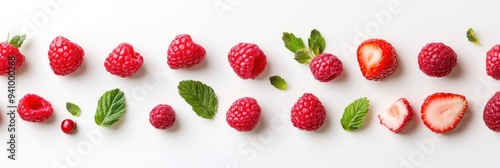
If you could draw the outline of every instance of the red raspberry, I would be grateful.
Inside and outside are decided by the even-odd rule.
[[[229,109],[226,114],[226,120],[229,125],[238,131],[243,132],[245,132],[253,130],[256,126],[260,118],[261,110],[261,109],[257,101],[253,98],[248,97],[244,97],[239,99],[234,102],[233,103]]]
[[[122,77],[122,78],[129,77],[133,76],[141,67],[143,63],[143,58],[139,53],[135,52],[131,44],[125,43],[121,43],[118,47],[113,50],[106,59],[104,65],[107,71],[111,73],[112,74]]]
[[[317,97],[310,93],[305,93],[297,101],[292,108],[291,113],[291,120],[294,126],[301,130],[310,131],[314,131],[319,129],[323,124],[325,120],[326,116],[326,112],[323,105]]]
[[[168,50],[167,63],[171,69],[176,69],[189,68],[194,66],[200,63],[204,58],[206,54],[205,49],[201,46],[193,42],[191,38],[188,34],[181,34],[176,36],[169,46]]]
[[[484,109],[483,114],[483,119],[487,127],[493,131],[498,132],[500,132],[500,92],[496,92],[494,96],[488,101]]]
[[[53,112],[53,108],[50,102],[49,102],[43,98],[35,94],[27,94],[19,100],[19,104],[18,105],[17,110],[21,119],[25,121],[32,122],[42,122],[46,120],[51,116]]]
[[[174,110],[171,106],[164,104],[160,104],[156,106],[155,106],[150,113],[150,117],[149,120],[153,127],[157,128],[158,129],[167,129],[173,126],[173,125],[175,121],[175,114]]]
[[[0,44],[0,77],[9,73],[9,68],[13,62],[15,70],[19,69],[23,64],[25,60],[25,56],[21,53],[20,52],[18,48],[21,47],[21,46],[24,41],[26,37],[26,35],[15,35],[10,41],[2,42]],[[8,58],[11,57],[10,59]]]
[[[500,78],[500,45],[495,45],[487,52],[486,63],[486,68],[487,74],[497,80],[499,80]]]
[[[267,64],[267,60],[265,55],[261,49],[255,44],[249,43],[240,43],[233,47],[232,47],[228,55],[228,60],[231,66],[234,71],[240,78],[245,79],[255,79],[259,74],[263,72]]]
[[[84,52],[82,48],[78,45],[74,43],[62,36],[58,36],[52,41],[49,48],[48,55],[50,63],[51,68],[56,75],[64,76],[69,74],[73,72],[82,64],[84,57]]]
[[[315,79],[316,79],[321,82],[327,82],[332,80],[336,78],[342,74],[343,70],[343,66],[341,61],[335,56],[331,54],[327,53],[323,53],[313,58],[309,65],[309,67]]]
[[[448,75],[457,64],[457,56],[453,49],[446,45],[442,43],[429,43],[424,46],[418,56],[418,62],[420,70],[429,76],[434,77],[442,77]]]

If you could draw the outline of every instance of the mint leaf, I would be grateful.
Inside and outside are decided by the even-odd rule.
[[[340,121],[342,126],[344,130],[349,131],[353,131],[359,129],[362,125],[365,117],[368,112],[369,108],[369,100],[365,97],[358,99],[353,102],[346,107],[344,111],[343,115]]]
[[[276,88],[280,90],[286,90],[287,88],[287,84],[285,80],[281,77],[277,75],[274,75],[269,78],[271,84]]]
[[[466,33],[466,36],[468,40],[469,41],[477,45],[480,45],[480,43],[478,39],[475,34],[474,30],[471,28],[470,27]]]
[[[312,54],[310,50],[306,48],[302,48],[304,49],[301,49],[295,53],[295,55],[294,59],[298,62],[302,64],[309,64],[311,59],[312,59],[311,54]]]
[[[94,117],[95,121],[96,124],[102,127],[108,127],[110,126],[119,120],[124,114],[126,109],[125,98],[124,93],[117,88],[117,89],[110,90],[105,92],[100,98],[98,102],[98,106]]]
[[[295,53],[301,49],[306,48],[304,43],[302,39],[300,38],[294,37],[296,36],[292,33],[284,32],[283,35],[282,40],[284,41],[285,47],[291,51],[291,52]]]
[[[80,107],[70,102],[67,102],[66,104],[66,108],[68,112],[69,112],[74,116],[80,116],[81,111]]]
[[[15,47],[17,48],[21,47],[21,46],[26,38],[26,34],[22,34],[24,35],[16,35],[11,38],[13,39],[10,39],[9,44],[10,44]]]
[[[180,95],[188,104],[192,106],[193,111],[199,116],[203,118],[210,119],[214,117],[217,112],[218,106],[218,100],[216,95],[211,87],[199,81],[189,80],[185,80],[178,83],[178,91]]]
[[[311,32],[310,36],[308,40],[308,45],[309,47],[313,52],[315,56],[321,54],[325,49],[326,43],[325,45],[325,40],[321,35],[319,31],[315,29],[314,28]]]

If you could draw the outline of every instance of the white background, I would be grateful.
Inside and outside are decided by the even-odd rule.
[[[21,97],[27,93],[35,93],[51,101],[55,110],[52,117],[44,123],[30,123],[17,119],[17,161],[7,160],[7,77],[0,78],[0,113],[1,167],[32,167],[53,168],[88,167],[237,167],[241,168],[296,167],[490,167],[498,164],[500,136],[487,128],[482,119],[483,107],[500,86],[500,82],[494,81],[485,74],[485,53],[494,45],[500,43],[500,26],[497,22],[500,15],[500,4],[496,1],[422,1],[400,0],[363,1],[291,0],[287,1],[245,0],[126,1],[70,0],[25,0],[21,1],[1,1],[0,6],[0,39],[6,38],[8,31],[12,34],[28,33],[28,38],[21,50],[28,60],[17,74],[17,96]],[[344,75],[328,83],[320,83],[313,78],[307,66],[299,64],[293,59],[293,54],[284,47],[281,37],[284,31],[292,32],[305,40],[313,28],[318,29],[326,39],[327,46],[325,51],[338,56],[344,63]],[[463,94],[468,98],[470,107],[457,129],[445,135],[437,135],[426,128],[420,118],[420,105],[428,95],[439,91]],[[400,65],[395,74],[385,80],[376,82],[366,80],[362,77],[354,52],[362,38],[362,34],[371,37],[383,38],[393,44],[399,55]],[[267,56],[269,66],[256,80],[242,80],[235,75],[227,61],[227,54],[230,48],[240,42],[257,43]],[[219,98],[219,112],[213,120],[199,118],[177,93],[177,83],[185,79],[200,80],[213,87]],[[63,77],[54,75],[50,68],[47,53],[50,41],[58,35],[62,35],[82,46],[86,53],[84,64],[73,74]],[[428,42],[442,42],[453,48],[458,56],[458,65],[449,76],[442,78],[427,77],[418,69],[417,56],[421,48]],[[313,93],[322,101],[327,111],[327,121],[317,133],[300,131],[291,125],[289,111],[296,100],[305,92]],[[208,52],[201,66],[188,70],[170,70],[166,63],[167,48],[173,38],[179,33],[187,33]],[[125,79],[114,76],[105,71],[103,63],[109,52],[121,42],[129,42],[144,58],[144,66],[134,77]],[[256,97],[262,108],[262,117],[256,129],[248,133],[240,133],[229,127],[225,120],[225,112],[233,101],[244,96]],[[110,128],[102,128],[96,125],[93,119],[98,99],[104,91],[120,87],[127,96],[127,112],[121,120]],[[413,120],[401,134],[394,134],[378,123],[377,115],[400,97],[407,97],[416,113]],[[357,98],[367,96],[370,100],[370,110],[362,129],[355,132],[345,132],[339,123],[344,107]],[[170,104],[176,110],[177,118],[174,128],[164,131],[153,129],[148,120],[150,110],[159,103]],[[281,75],[289,83],[289,91],[279,91],[269,84],[268,77],[276,74]],[[78,123],[78,132],[73,135],[66,135],[60,129],[60,121],[69,117]],[[82,109],[81,117],[73,117],[64,109],[67,101],[77,103]],[[483,46],[476,46],[467,41],[465,31],[473,26]]]

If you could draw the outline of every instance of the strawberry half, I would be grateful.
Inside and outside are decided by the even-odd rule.
[[[391,44],[386,41],[382,39],[369,39],[360,44],[357,50],[357,57],[361,72],[366,79],[375,81],[383,79],[391,75],[397,69],[398,63],[397,55],[395,50]]]
[[[390,130],[395,133],[397,133],[403,130],[406,125],[410,122],[413,116],[413,112],[411,107],[408,101],[404,98],[400,98],[394,103],[386,110],[378,115],[379,121],[380,119],[380,124],[384,125],[385,126]]]
[[[431,131],[438,133],[445,133],[454,129],[458,124],[462,118],[468,106],[468,103],[465,97],[462,95],[451,93],[434,93],[426,98],[423,103],[421,109],[421,116],[424,123]]]

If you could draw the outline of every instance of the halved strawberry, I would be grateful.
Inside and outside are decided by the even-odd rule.
[[[421,116],[424,123],[431,131],[438,133],[445,133],[454,129],[458,124],[462,118],[468,106],[468,103],[465,97],[462,95],[451,93],[434,93],[426,98],[423,103],[421,109]]]
[[[369,39],[360,44],[357,50],[357,57],[361,72],[366,79],[375,81],[383,79],[389,76],[397,69],[398,63],[397,55],[395,50],[391,44],[386,41],[382,39]]]
[[[405,126],[411,121],[413,114],[412,108],[411,107],[408,101],[404,98],[400,98],[394,103],[386,110],[378,115],[381,124],[385,126],[390,130],[395,133],[402,131]]]

